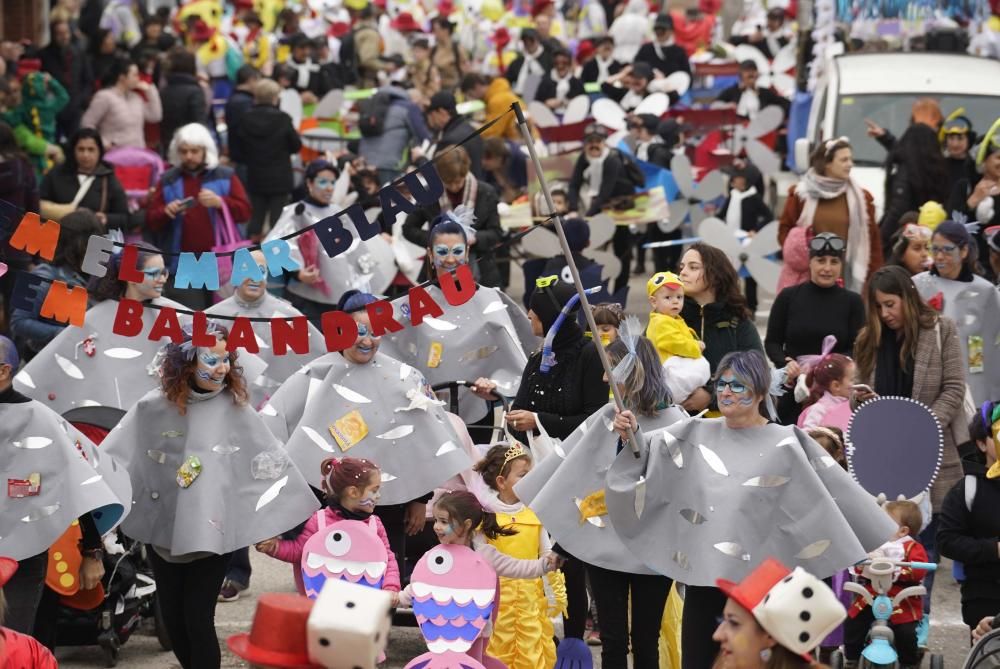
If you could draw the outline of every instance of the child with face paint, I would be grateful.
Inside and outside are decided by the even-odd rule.
[[[380,497],[381,473],[377,465],[369,460],[349,457],[339,459],[329,458],[322,463],[321,470],[324,478],[323,487],[326,497],[326,507],[310,517],[301,533],[294,539],[273,538],[256,544],[257,550],[279,560],[292,563],[296,585],[300,594],[305,594],[300,565],[305,544],[320,528],[319,514],[325,514],[323,526],[328,527],[333,523],[343,520],[355,520],[367,523],[373,518],[376,532],[385,546],[388,562],[383,581],[382,589],[394,593],[393,606],[397,605],[400,588],[400,578],[398,564],[389,543],[388,536],[380,519],[373,514]]]
[[[618,331],[625,314],[620,304],[614,303],[602,303],[592,307],[592,312],[598,332],[598,336],[605,347],[609,346],[613,342],[617,340],[619,335]],[[592,339],[594,334],[588,331],[587,335]]]

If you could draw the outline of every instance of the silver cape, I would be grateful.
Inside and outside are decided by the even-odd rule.
[[[148,334],[159,313],[157,309],[145,307],[142,314],[142,332],[133,338],[113,333],[118,301],[106,300],[87,310],[83,327],[67,326],[14,377],[15,390],[44,404],[61,415],[71,409],[86,406],[107,406],[127,410],[141,397],[160,385],[157,355],[167,340],[149,341]],[[267,365],[255,356],[243,353],[240,358],[248,383],[259,377]],[[153,300],[156,305],[178,309],[187,308],[163,297]],[[94,347],[93,356],[86,352],[84,343],[90,337]],[[179,313],[178,319],[182,326],[191,322],[190,316]]]
[[[370,363],[362,365],[351,363],[339,353],[326,354],[287,380],[260,413],[277,438],[283,440],[291,457],[315,488],[322,487],[321,463],[327,458],[348,456],[368,459],[379,465],[382,475],[381,504],[401,504],[424,495],[472,465],[440,404],[424,394],[425,381],[415,369],[378,352]]]
[[[739,582],[767,557],[774,557],[791,568],[801,566],[822,579],[860,560],[894,534],[898,527],[873,499],[815,442],[797,427],[773,425],[730,430],[723,419],[691,418],[646,437],[640,459],[624,449],[608,472],[606,497],[609,516],[620,539],[635,556],[657,572],[689,585],[712,586],[719,577]]]
[[[0,499],[0,554],[21,560],[45,551],[82,515],[91,512],[100,533],[105,534],[120,522],[131,506],[131,486],[127,472],[109,453],[99,451],[90,440],[71,425],[38,401],[0,404],[0,473],[7,488]],[[11,481],[23,481],[36,474],[40,483],[37,496],[11,497]]]
[[[607,473],[617,454],[618,438],[612,427],[615,411],[614,404],[609,404],[592,415],[569,436],[553,454],[534,467],[530,473],[514,486],[518,497],[533,510],[556,541],[571,554],[584,562],[615,571],[650,575],[655,573],[632,554],[617,536],[607,514],[592,515],[583,511],[588,508],[584,501],[604,490]],[[678,407],[672,406],[652,417],[638,416],[640,426],[646,436],[686,418],[688,414]]]
[[[310,323],[308,324],[309,336],[309,353],[300,355],[289,350],[283,355],[276,355],[272,349],[271,324],[264,322],[251,322],[260,351],[256,355],[267,365],[266,372],[255,379],[251,387],[251,404],[255,407],[259,406],[290,376],[312,361],[326,352],[325,341],[320,331]],[[269,293],[265,293],[257,303],[249,305],[234,295],[211,307],[205,313],[260,318],[291,318],[304,316],[288,302]],[[232,321],[224,321],[225,324],[231,327]]]
[[[134,510],[121,527],[130,537],[180,555],[204,552],[223,554],[278,535],[298,525],[320,506],[302,475],[251,407],[234,403],[227,391],[205,400],[188,402],[186,414],[182,416],[161,390],[153,390],[138,401],[102,443],[101,450],[116,457],[130,475],[134,494]],[[178,482],[178,471],[192,456],[199,459],[202,471],[185,489]]]
[[[966,379],[973,398],[977,406],[1000,397],[1000,294],[998,288],[982,277],[975,276],[972,282],[953,281],[927,272],[914,275],[913,281],[921,296],[926,300],[941,292],[943,299],[943,315],[955,320],[966,368]],[[982,360],[977,366],[979,371],[972,371],[969,356],[970,341],[971,337],[981,337]]]

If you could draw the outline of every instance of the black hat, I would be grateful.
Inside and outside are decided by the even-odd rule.
[[[289,41],[291,48],[311,47],[312,41],[306,34],[300,32],[293,35]]]
[[[763,178],[760,172],[750,161],[740,161],[740,162],[725,166],[720,170],[731,178],[742,177],[751,185],[755,184]]]
[[[651,80],[653,77],[653,70],[650,64],[646,62],[637,62],[632,65],[631,75],[636,78]]]
[[[656,134],[660,124],[660,118],[653,114],[646,113],[642,114],[638,114],[635,121],[630,127],[642,127],[652,134]]]
[[[775,7],[770,9],[767,13],[767,17],[770,19],[777,19],[784,20],[785,16],[785,10],[779,7]]]
[[[532,28],[527,28],[521,31],[520,37],[522,41],[527,40],[533,40],[536,42],[541,42],[539,34],[536,29]]]
[[[429,103],[426,111],[429,112],[441,109],[448,111],[453,114],[457,114],[457,105],[455,97],[452,93],[445,91],[439,91],[432,96]]]
[[[548,332],[556,320],[562,309],[576,293],[574,286],[554,276],[538,278],[535,289],[531,296],[529,306],[542,323],[544,333]]]
[[[673,31],[674,29],[674,22],[672,17],[668,14],[658,14],[653,25],[653,30],[662,29]]]

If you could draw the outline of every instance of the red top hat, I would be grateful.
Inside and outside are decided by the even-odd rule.
[[[790,570],[774,558],[768,558],[739,584],[723,579],[717,580],[717,585],[727,597],[734,600],[749,611],[754,609],[777,583],[790,574]]]
[[[307,623],[314,601],[305,597],[290,593],[266,593],[259,598],[251,632],[230,636],[226,642],[232,652],[253,665],[282,669],[322,669],[319,665],[310,662],[307,647]]]
[[[190,36],[193,41],[205,42],[211,39],[215,35],[215,30],[208,25],[204,20],[198,19],[194,24]]]
[[[582,64],[588,61],[596,52],[596,48],[593,41],[587,39],[581,41],[577,46],[576,60],[578,64]]]
[[[7,557],[0,557],[0,587],[3,587],[10,579],[18,569],[18,563],[17,561]]]
[[[554,5],[553,0],[534,0],[532,7],[531,14],[533,18],[535,18],[547,10],[549,7]]]
[[[329,27],[327,32],[328,36],[338,38],[342,37],[352,31],[349,23],[344,21],[338,21],[336,22],[332,22]]]
[[[439,16],[445,17],[449,17],[453,13],[455,9],[454,4],[451,0],[440,0],[437,5],[437,11]]]
[[[400,12],[391,22],[391,27],[395,30],[402,33],[409,32],[422,32],[422,28],[416,21],[411,12]]]

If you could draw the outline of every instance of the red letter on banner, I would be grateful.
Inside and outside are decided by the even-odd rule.
[[[271,343],[274,354],[278,356],[285,355],[289,347],[295,354],[304,355],[309,353],[309,323],[305,316],[290,318],[271,318]]]
[[[399,332],[405,327],[393,318],[393,310],[390,302],[384,300],[380,300],[366,305],[366,311],[369,317],[371,323],[372,335],[376,337],[381,337],[387,332]]]
[[[18,250],[22,250],[31,255],[38,255],[47,260],[53,260],[61,228],[57,222],[48,219],[43,225],[37,213],[30,212],[25,214],[9,241],[11,247]]]
[[[65,282],[56,280],[51,285],[40,310],[41,317],[50,319],[80,327],[84,326],[85,313],[87,309],[87,300],[88,294],[85,288],[77,286],[70,288]]]
[[[117,309],[113,328],[113,332],[118,335],[129,337],[134,337],[140,335],[142,331],[143,325],[142,317],[144,308],[141,302],[132,299],[124,298],[119,302]]]
[[[138,260],[138,248],[134,245],[126,245],[123,250],[122,255],[118,278],[122,281],[137,283],[142,283],[146,276],[139,270],[135,268]]]
[[[467,265],[460,265],[452,276],[451,272],[439,276],[439,284],[448,303],[452,306],[459,306],[470,300],[475,293],[477,286],[471,268]],[[457,277],[458,282],[454,281]]]
[[[169,338],[174,344],[181,344],[184,340],[184,336],[174,308],[165,307],[160,309],[159,313],[150,331],[148,338],[151,341],[158,341],[164,338]]]
[[[227,350],[230,351],[241,348],[250,353],[257,354],[260,350],[255,333],[253,329],[251,321],[246,317],[236,317],[232,327],[227,342]]]
[[[204,312],[199,311],[194,313],[192,325],[192,340],[193,346],[200,347],[211,348],[215,346],[218,341],[218,337],[214,334],[208,332],[207,324],[208,318]]]
[[[434,301],[426,290],[418,285],[410,289],[408,293],[408,298],[410,309],[410,321],[413,326],[417,326],[421,325],[425,317],[440,318],[444,312],[442,308]]]
[[[321,315],[321,324],[328,352],[338,352],[350,347],[354,344],[358,336],[357,325],[352,316],[342,311],[327,311]]]

